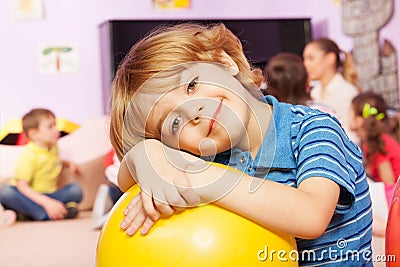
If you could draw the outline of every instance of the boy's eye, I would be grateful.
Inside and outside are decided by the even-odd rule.
[[[171,128],[173,136],[177,131],[178,131],[182,117],[180,116],[177,117],[173,120]]]
[[[196,89],[198,81],[198,78],[197,77],[195,78],[189,82],[186,89],[188,94],[190,94],[192,91]]]

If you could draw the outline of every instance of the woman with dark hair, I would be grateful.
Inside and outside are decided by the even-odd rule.
[[[341,54],[345,55],[340,49],[336,43],[329,39],[325,38],[320,38],[308,43],[305,47],[303,53],[304,64],[310,80],[319,82],[311,89],[311,95],[312,99],[318,102],[329,106],[333,108],[337,116],[350,138],[354,141],[358,142],[357,137],[351,131],[349,128],[349,116],[351,100],[359,93],[357,87],[348,81],[345,80],[341,72],[342,68]]]

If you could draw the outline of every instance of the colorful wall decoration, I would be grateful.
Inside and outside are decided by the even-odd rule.
[[[44,14],[43,9],[44,9],[43,4],[43,0],[13,0],[14,13],[14,17],[18,20],[31,19],[43,19]]]
[[[153,7],[156,9],[172,9],[189,8],[190,6],[190,0],[152,0],[153,2]]]
[[[39,50],[39,68],[41,73],[45,74],[68,73],[72,73],[77,71],[78,65],[78,60],[77,49],[75,45],[42,45]]]

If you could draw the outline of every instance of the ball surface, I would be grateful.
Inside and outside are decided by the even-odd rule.
[[[132,198],[140,192],[139,187],[135,185],[127,191],[115,205],[112,210],[100,233],[97,248],[96,263],[97,267],[134,266],[188,266],[192,267],[217,266],[297,266],[297,262],[294,260],[296,253],[296,245],[294,237],[268,230],[253,222],[227,210],[211,204],[185,210],[181,213],[172,215],[170,218],[158,220],[149,233],[144,236],[138,233],[131,237],[126,234],[119,226],[124,217],[123,212]]]

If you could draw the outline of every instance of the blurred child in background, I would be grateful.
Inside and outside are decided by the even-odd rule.
[[[70,169],[72,173],[80,174],[79,170],[77,166],[71,162],[60,160],[57,144],[60,134],[56,127],[56,122],[54,113],[47,109],[32,109],[22,117],[22,128],[29,141],[23,153],[17,161],[15,171],[15,176],[11,185],[5,185],[0,190],[0,203],[7,209],[15,210],[19,216],[37,221],[48,220],[55,220],[75,218],[79,211],[77,205],[82,199],[82,187],[77,183],[71,183],[60,189],[58,187],[59,176],[63,168],[66,167]]]
[[[360,139],[366,171],[370,178],[377,182],[382,182],[384,185],[387,203],[390,207],[390,202],[393,194],[394,186],[400,174],[400,145],[395,139],[388,134],[388,125],[387,106],[383,97],[379,94],[371,92],[366,92],[358,95],[352,101],[350,126]]]
[[[308,75],[301,57],[296,54],[289,52],[281,52],[272,57],[268,62],[264,69],[264,76],[267,86],[266,93],[275,96],[280,101],[290,103],[296,105],[303,105],[326,112],[332,115],[335,115],[333,108],[318,102],[312,100],[309,93],[309,84]]]
[[[355,97],[352,102],[351,117],[352,115],[351,128],[358,136],[362,144],[362,149],[367,173],[376,181],[381,181],[388,185],[393,185],[400,174],[400,146],[398,142],[387,133],[387,116],[386,112],[387,108],[385,100],[381,95],[371,92],[365,92]]]

